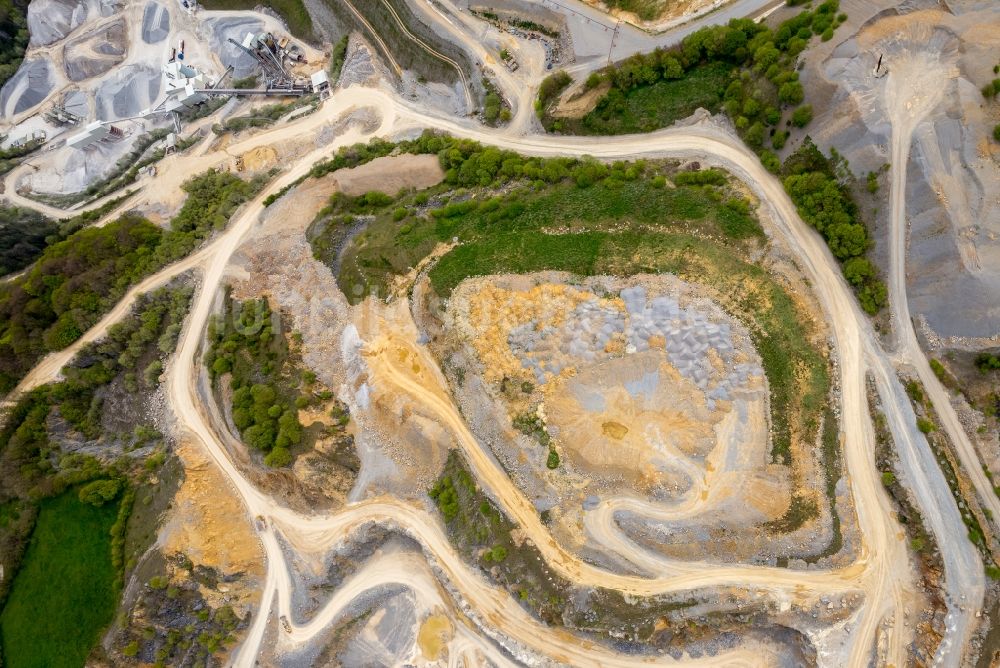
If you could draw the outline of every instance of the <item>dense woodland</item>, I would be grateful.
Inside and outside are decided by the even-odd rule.
[[[0,0],[0,87],[13,76],[21,64],[29,39],[26,16],[28,2],[24,0]]]
[[[241,302],[227,301],[226,316],[213,318],[209,325],[208,338],[210,345],[204,362],[214,380],[227,374],[232,392],[232,419],[247,445],[266,454],[265,463],[273,467],[287,466],[292,460],[291,448],[299,444],[302,438],[302,427],[298,420],[297,409],[304,406],[308,399],[304,399],[302,405],[297,404],[299,387],[316,381],[312,372],[300,373],[289,359],[288,341],[278,319],[273,316],[266,299]]]
[[[35,210],[15,207],[0,207],[0,276],[24,269],[40,255],[48,244],[47,239],[58,232],[58,225]]]

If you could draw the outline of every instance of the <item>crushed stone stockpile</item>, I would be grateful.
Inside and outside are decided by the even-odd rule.
[[[5,117],[10,117],[28,110],[37,105],[49,94],[55,84],[49,61],[42,58],[32,58],[24,61],[14,76],[9,79],[0,91],[0,109]]]
[[[540,386],[565,370],[582,362],[592,364],[621,352],[628,354],[654,349],[664,350],[669,360],[681,375],[706,392],[709,409],[713,409],[717,400],[728,400],[733,388],[745,385],[749,377],[763,374],[759,366],[736,361],[731,328],[728,322],[717,322],[696,308],[682,306],[671,296],[658,296],[648,300],[645,287],[635,286],[621,290],[620,297],[624,310],[613,303],[594,296],[578,304],[560,327],[532,319],[512,329],[508,341],[511,351]],[[719,362],[729,372],[716,378],[714,371]]]
[[[103,74],[124,60],[127,48],[127,40],[124,20],[117,20],[112,23],[88,31],[68,41],[64,50],[64,64],[67,77],[72,81],[77,82]]]
[[[27,19],[31,46],[42,46],[51,44],[62,39],[85,22],[92,12],[99,16],[111,16],[116,9],[112,3],[99,0],[32,0],[28,6]]]
[[[140,112],[153,106],[158,97],[162,82],[162,76],[159,69],[148,65],[132,64],[120,68],[102,82],[96,93],[96,105],[98,118],[102,120],[114,120],[137,116]]]
[[[142,39],[146,44],[155,44],[161,42],[169,36],[170,26],[170,16],[165,6],[156,2],[150,1],[146,5],[143,12]]]
[[[241,44],[247,33],[257,33],[263,30],[264,26],[263,22],[258,19],[250,17],[226,17],[224,18],[209,18],[203,22],[208,31],[210,49],[217,54],[224,66],[230,66],[234,68],[231,76],[233,80],[245,78],[258,72],[259,66],[253,58],[228,41],[230,38]]]

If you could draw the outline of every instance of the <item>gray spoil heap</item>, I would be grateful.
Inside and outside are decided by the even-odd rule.
[[[153,44],[161,42],[169,36],[170,26],[170,16],[165,6],[152,0],[144,6],[142,29],[141,36],[143,41],[148,44]]]
[[[591,364],[613,357],[606,347],[616,335],[624,337],[626,355],[650,350],[652,341],[663,346],[668,359],[681,375],[706,392],[709,410],[714,409],[716,400],[729,400],[733,390],[746,384],[749,377],[762,375],[762,370],[755,364],[735,363],[735,348],[729,323],[719,323],[695,307],[682,307],[676,298],[661,296],[648,300],[645,288],[637,286],[621,290],[620,296],[625,305],[625,313],[609,305],[604,305],[596,298],[580,303],[562,326],[540,326],[535,319],[512,329],[508,337],[508,344],[525,369],[533,374],[538,384],[542,385],[566,368],[581,362]],[[717,372],[709,355],[711,350],[722,360],[725,371]]]
[[[46,98],[55,85],[49,61],[41,58],[35,58],[24,61],[14,76],[9,79],[0,91],[0,111],[7,118],[33,108]]]

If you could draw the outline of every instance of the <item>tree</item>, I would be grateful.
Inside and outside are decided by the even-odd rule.
[[[147,386],[152,387],[158,384],[160,376],[163,370],[163,365],[160,360],[156,359],[149,364],[144,371],[144,379]]]
[[[117,479],[106,479],[104,480],[96,480],[82,487],[79,492],[79,500],[83,503],[87,503],[96,507],[101,507],[107,502],[111,501],[117,497],[122,487],[121,481]]]
[[[804,98],[804,91],[802,85],[797,81],[789,81],[782,84],[779,89],[778,94],[779,100],[783,103],[790,105],[797,105],[801,103]]]
[[[811,106],[807,104],[796,108],[792,114],[791,121],[794,126],[800,128],[804,127],[810,123],[813,117],[813,110]]]
[[[866,257],[853,257],[844,262],[843,269],[845,277],[853,286],[863,286],[876,276],[875,269],[871,262]]]
[[[748,145],[755,149],[759,149],[762,146],[764,137],[764,126],[758,121],[752,124],[747,130],[744,136],[744,139]]]
[[[839,223],[828,227],[826,236],[831,250],[837,259],[844,260],[861,255],[865,252],[868,243],[867,232],[863,225],[855,223]]]
[[[274,468],[279,468],[287,466],[292,463],[293,457],[288,449],[279,447],[276,447],[265,457],[264,461],[267,466]]]
[[[661,64],[662,77],[665,79],[681,79],[684,75],[684,70],[681,64],[676,58],[670,56],[662,59]]]

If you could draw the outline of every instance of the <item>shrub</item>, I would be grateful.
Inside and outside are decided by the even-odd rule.
[[[720,186],[725,184],[727,180],[726,175],[722,170],[712,168],[701,170],[680,172],[674,178],[675,184],[679,186],[690,186],[709,185]]]
[[[881,475],[882,484],[887,487],[889,487],[895,483],[896,479],[894,474],[890,471],[884,471]]]
[[[994,127],[993,132],[993,138],[998,142],[1000,142],[1000,124],[998,124]]]
[[[115,499],[121,490],[122,484],[120,480],[116,479],[106,479],[104,480],[96,480],[82,487],[79,492],[79,498],[82,503],[87,503],[96,507],[101,507],[106,503]]]
[[[981,373],[986,373],[990,371],[1000,370],[1000,356],[991,353],[981,352],[975,357],[975,365]]]
[[[561,70],[545,78],[540,85],[538,96],[538,108],[541,112],[558,97],[572,81],[571,76],[566,72]]]
[[[797,81],[788,81],[780,86],[778,92],[778,98],[782,103],[790,105],[798,105],[804,100],[804,91],[802,85]]]
[[[546,465],[549,469],[557,469],[560,463],[560,459],[557,452],[554,448],[549,450]]]
[[[813,117],[813,111],[811,105],[802,105],[794,110],[791,117],[791,122],[795,127],[802,128],[809,124]]]
[[[484,557],[487,562],[491,561],[495,563],[501,563],[507,556],[507,551],[505,547],[501,545],[498,545],[487,551]]]
[[[274,468],[279,468],[287,466],[292,463],[293,457],[288,449],[281,447],[275,447],[271,452],[266,455],[264,461],[267,466]]]
[[[349,38],[349,34],[345,34],[337,43],[333,48],[331,55],[330,70],[330,80],[334,85],[338,82],[345,59]]]
[[[930,420],[922,417],[917,417],[917,426],[920,431],[924,434],[928,434],[934,431],[935,427],[934,423]]]

